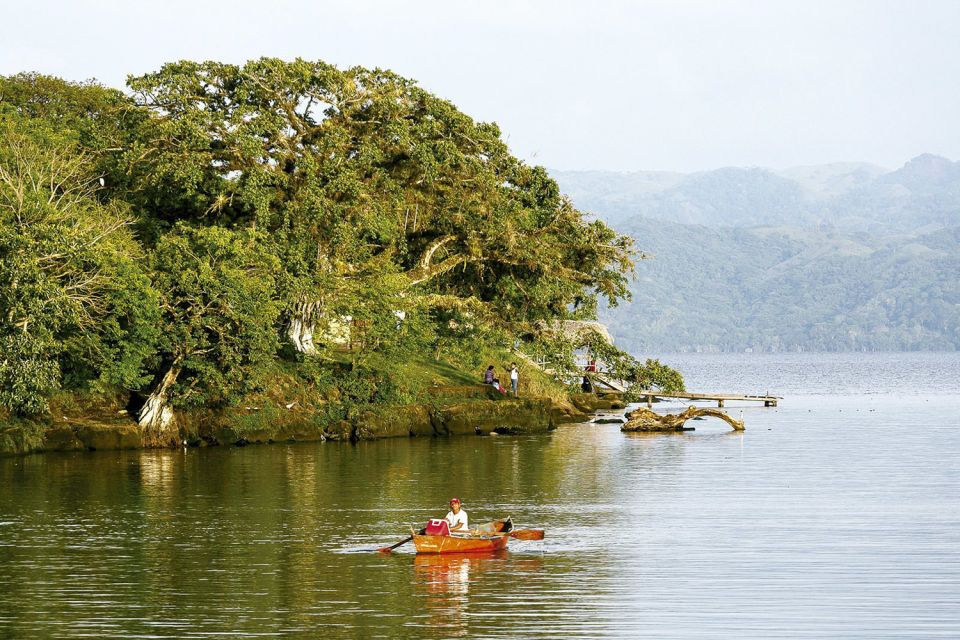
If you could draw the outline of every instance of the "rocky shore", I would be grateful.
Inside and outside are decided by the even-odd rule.
[[[573,394],[564,400],[556,401],[546,397],[488,399],[467,394],[466,398],[451,402],[388,407],[378,412],[368,411],[354,419],[329,422],[321,416],[283,407],[238,407],[220,411],[204,410],[183,411],[179,414],[178,423],[185,446],[219,446],[332,440],[348,442],[403,437],[446,437],[458,435],[512,435],[546,433],[561,424],[588,421],[594,411],[622,408],[624,404],[618,396],[599,397],[591,394]],[[78,418],[35,422],[0,428],[0,456],[52,451],[124,450],[144,448],[139,428],[130,418]]]

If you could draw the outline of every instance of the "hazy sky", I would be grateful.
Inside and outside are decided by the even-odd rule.
[[[317,58],[341,65],[380,66],[418,80],[427,89],[450,100],[476,119],[498,121],[514,153],[530,161],[558,169],[672,170],[689,171],[729,165],[786,166],[861,159],[892,168],[925,151],[960,160],[960,0],[895,2],[887,1],[608,1],[350,1],[337,2],[88,0],[73,2],[0,0],[0,75],[31,69],[75,80],[95,78],[110,86],[123,87],[127,73],[142,74],[174,59],[216,59],[235,63],[262,56]]]

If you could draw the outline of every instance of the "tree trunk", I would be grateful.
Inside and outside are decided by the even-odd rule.
[[[292,317],[289,324],[288,335],[298,353],[308,354],[316,354],[317,352],[313,339],[315,325],[302,316],[300,317]]]
[[[315,315],[320,307],[321,301],[303,302],[296,305],[291,315],[288,330],[288,335],[297,352],[307,354],[316,354],[317,350],[314,343]]]
[[[181,370],[180,365],[182,358],[177,358],[163,377],[155,390],[151,393],[139,414],[138,424],[141,430],[144,446],[179,446],[179,433],[175,425],[175,416],[172,408],[169,404],[169,398],[170,390],[176,382]]]

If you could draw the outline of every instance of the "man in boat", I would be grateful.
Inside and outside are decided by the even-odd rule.
[[[452,533],[465,533],[469,532],[467,513],[462,509],[460,499],[455,497],[450,500],[450,511],[445,517],[446,520]]]

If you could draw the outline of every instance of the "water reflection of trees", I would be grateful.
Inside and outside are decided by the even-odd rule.
[[[40,509],[47,509],[50,522],[68,522],[83,517],[85,542],[109,540],[113,548],[96,547],[86,559],[97,572],[90,585],[109,593],[112,584],[124,584],[123,601],[146,619],[165,619],[169,625],[202,633],[229,633],[238,631],[237,615],[243,614],[245,633],[314,629],[319,620],[374,634],[401,623],[400,616],[421,614],[447,630],[440,635],[466,635],[467,613],[537,577],[523,575],[524,550],[539,549],[556,539],[581,540],[572,533],[582,527],[585,508],[605,517],[636,491],[627,484],[653,469],[662,477],[679,473],[689,442],[679,439],[638,440],[624,437],[615,427],[566,427],[548,436],[396,439],[358,444],[319,444],[178,451],[147,451],[25,458],[16,469],[6,465],[0,477],[17,496],[17,521]],[[547,543],[512,541],[509,559],[482,557],[422,559],[402,555],[340,554],[336,551],[370,549],[401,539],[410,525],[444,513],[453,494],[462,498],[474,524],[511,514],[519,527],[538,527],[550,520]],[[61,549],[73,541],[65,530],[54,534]],[[13,561],[34,553],[24,546],[6,556]],[[238,594],[257,594],[239,603]],[[27,591],[16,597],[29,601]]]

